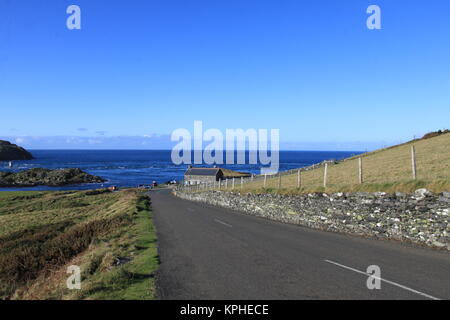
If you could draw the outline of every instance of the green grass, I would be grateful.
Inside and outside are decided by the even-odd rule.
[[[268,177],[265,190],[263,180],[245,184],[242,192],[261,193],[293,193],[336,192],[375,192],[379,191],[390,192],[412,192],[419,188],[426,188],[434,192],[450,191],[450,134],[448,133],[433,138],[415,141],[388,148],[377,150],[357,157],[353,157],[328,167],[327,185],[325,189],[323,185],[324,169],[323,167],[308,171],[302,172],[302,187],[297,189],[297,174],[282,176],[282,189],[278,190],[278,177]],[[413,143],[416,150],[417,180],[412,180],[411,147]],[[362,157],[364,183],[359,185],[358,172],[358,157]],[[234,191],[240,191],[239,184]],[[230,185],[227,190],[231,191]]]
[[[0,296],[5,299],[154,299],[154,273],[159,265],[156,246],[156,234],[152,223],[149,199],[137,190],[125,190],[118,193],[90,191],[48,192],[8,192],[0,193],[0,278]],[[69,265],[77,265],[81,267],[82,277],[82,290],[68,290],[65,284],[68,276],[65,271]]]
[[[45,193],[47,192],[39,191],[3,191],[1,192],[0,193],[0,199],[7,198],[9,198],[13,196],[27,196],[40,195]]]
[[[159,261],[156,248],[156,233],[152,222],[148,203],[148,199],[141,199],[139,205],[140,209],[137,213],[134,225],[118,239],[125,239],[125,242],[114,242],[115,251],[116,255],[125,256],[133,256],[133,260],[130,262],[114,269],[109,272],[100,272],[94,275],[89,281],[85,281],[84,287],[76,296],[76,298],[108,300],[124,299],[129,300],[147,300],[154,299],[155,295],[155,291],[154,274],[159,265]]]
[[[240,172],[228,169],[222,168],[221,169],[224,175],[224,178],[233,178],[248,177],[249,175],[249,173],[244,172]]]
[[[238,183],[233,190],[230,182],[227,188],[222,184],[221,190],[245,193],[267,193],[298,194],[324,192],[330,193],[339,192],[376,192],[380,191],[392,193],[397,192],[412,192],[420,188],[425,188],[437,193],[450,190],[450,132],[430,138],[417,140],[382,149],[346,159],[336,164],[328,165],[327,184],[325,188],[323,184],[324,178],[324,166],[315,169],[301,172],[301,187],[298,188],[298,177],[297,173],[281,176],[281,188],[279,188],[279,177],[268,176],[264,187],[264,179],[257,179],[253,182],[247,182],[242,189]],[[416,150],[417,180],[413,180],[411,156],[411,148],[413,144]],[[363,170],[363,183],[359,184],[359,158],[362,158]]]

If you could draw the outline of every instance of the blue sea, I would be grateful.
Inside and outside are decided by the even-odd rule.
[[[30,150],[36,159],[28,161],[13,161],[13,168],[8,168],[8,162],[0,162],[0,171],[20,171],[32,168],[40,167],[52,169],[65,168],[79,168],[91,174],[102,177],[108,181],[103,184],[93,184],[73,185],[61,187],[48,187],[44,186],[25,188],[0,188],[0,191],[27,190],[78,190],[93,189],[111,186],[126,187],[136,187],[140,185],[149,185],[154,181],[161,183],[173,180],[181,181],[188,165],[174,165],[171,160],[171,150],[165,150],[158,151],[150,150]],[[303,167],[331,159],[337,160],[349,157],[361,152],[307,151],[280,151],[280,171]],[[246,164],[244,165],[221,165],[221,167],[239,171],[243,171],[259,175],[261,166],[257,165]]]

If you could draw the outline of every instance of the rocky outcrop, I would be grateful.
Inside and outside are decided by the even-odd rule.
[[[440,194],[434,194],[425,189],[421,189],[412,194],[362,193],[311,194],[291,196],[287,195],[265,194],[243,194],[217,191],[197,192],[191,193],[176,191],[176,195],[182,198],[233,209],[248,214],[283,222],[329,231],[353,234],[369,237],[384,238],[415,243],[432,247],[450,250],[450,226],[449,222],[450,208],[450,192],[444,192]]]
[[[28,151],[23,148],[9,142],[8,141],[0,140],[0,161],[24,160],[29,160],[33,159],[33,156]]]
[[[106,181],[100,177],[91,175],[77,168],[63,169],[53,170],[41,168],[35,168],[17,173],[9,172],[0,172],[0,187],[27,187],[44,185],[47,186],[59,186],[75,184],[92,183],[100,183]]]

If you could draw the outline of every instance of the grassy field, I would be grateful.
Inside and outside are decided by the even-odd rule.
[[[156,234],[152,223],[149,198],[135,190],[125,190],[120,192],[94,191],[48,192],[0,192],[0,299],[153,299],[155,295],[154,282],[154,274],[159,264],[156,245]],[[69,290],[66,285],[67,275],[67,266],[76,265],[81,268],[81,290]]]
[[[353,157],[334,165],[329,166],[328,170],[327,187],[323,188],[324,167],[301,173],[302,187],[297,189],[297,174],[282,176],[282,188],[278,190],[279,178],[267,178],[266,189],[262,180],[244,185],[243,192],[269,193],[273,192],[286,193],[338,192],[354,192],[358,191],[373,192],[381,191],[388,192],[411,192],[421,188],[426,188],[435,192],[450,191],[450,134],[448,133],[433,138],[416,141],[372,152],[362,155],[364,183],[359,185],[359,170],[358,157]],[[416,148],[417,180],[412,179],[411,148],[412,143]],[[235,187],[240,191],[240,186]]]
[[[221,169],[224,175],[224,178],[233,178],[248,177],[249,175],[249,173],[235,171],[233,170],[222,168]]]

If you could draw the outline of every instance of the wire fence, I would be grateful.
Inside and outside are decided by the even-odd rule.
[[[330,186],[342,185],[358,185],[378,183],[391,183],[399,181],[409,181],[418,179],[418,158],[415,145],[407,145],[397,149],[387,150],[377,153],[363,155],[339,161],[329,160],[307,167],[280,172],[274,175],[253,175],[249,177],[232,178],[215,181],[207,181],[192,185],[179,185],[177,189],[187,192],[197,192],[211,190],[235,191],[257,189],[299,189],[311,187],[326,189]],[[441,159],[433,158],[434,167],[430,165],[430,150],[424,149],[419,156],[420,163],[425,167],[433,168],[429,172],[421,171],[422,179],[450,178],[450,168],[446,173],[439,169],[439,165],[446,167],[442,164],[450,161],[449,155]]]
[[[248,177],[230,178],[226,178],[211,182],[211,181],[200,182],[192,185],[182,183],[177,189],[182,191],[193,192],[212,190],[235,190],[244,189],[244,187],[251,184],[259,186],[263,188],[268,188],[276,186],[281,189],[283,186],[283,181],[282,177],[297,174],[299,178],[298,181],[298,188],[301,188],[301,174],[303,172],[319,168],[324,165],[327,166],[332,163],[337,163],[335,160],[331,160],[321,163],[312,165],[307,167],[278,172],[277,174],[253,175]]]

